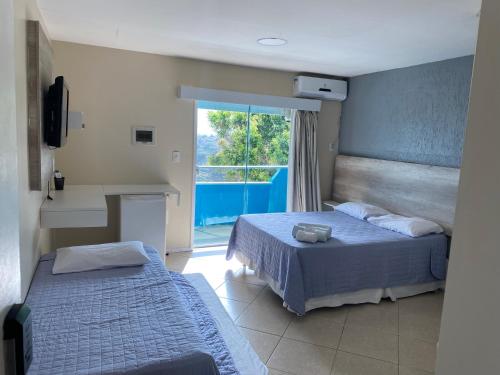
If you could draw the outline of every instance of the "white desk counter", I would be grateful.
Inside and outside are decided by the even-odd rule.
[[[69,185],[64,190],[51,192],[52,200],[46,199],[42,205],[40,219],[42,228],[60,228],[83,227],[94,227],[107,226],[107,209],[105,197],[102,187],[99,185]]]
[[[135,195],[164,194],[168,196],[173,195],[177,196],[177,204],[181,203],[180,202],[180,191],[172,186],[168,184],[154,184],[150,185],[103,185],[102,187],[105,195]]]
[[[107,226],[107,209],[105,195],[134,195],[163,194],[168,196],[177,195],[177,205],[180,201],[180,191],[168,184],[155,184],[153,185],[67,185],[64,190],[51,192],[52,200],[46,199],[41,207],[40,218],[42,228],[68,228],[91,227],[100,227]]]

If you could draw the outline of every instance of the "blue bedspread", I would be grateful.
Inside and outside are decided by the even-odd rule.
[[[168,273],[155,249],[145,248],[152,262],[144,266],[56,275],[51,274],[54,255],[42,257],[34,277],[26,302],[32,309],[33,327],[33,361],[28,373],[49,375],[70,374],[155,374],[198,375],[237,374],[232,358],[207,309],[196,292],[182,276]],[[182,293],[189,293],[188,298]]]
[[[201,332],[203,338],[208,345],[211,353],[214,358],[221,375],[228,374],[238,374],[232,357],[207,307],[200,297],[196,288],[189,283],[184,276],[178,273],[172,272],[171,274],[177,287],[189,310],[192,314]]]
[[[305,314],[305,302],[312,298],[370,288],[383,288],[416,284],[430,282],[444,279],[446,274],[447,239],[445,235],[430,235],[418,238],[413,238],[378,227],[340,212],[329,212],[260,214],[240,216],[233,229],[227,252],[227,259],[231,258],[236,251],[240,251],[250,261],[258,274],[265,274],[277,282],[283,293],[284,302],[293,310],[299,314]],[[293,225],[302,222],[330,225],[333,229],[332,239],[325,243],[307,244],[295,240],[292,235]]]

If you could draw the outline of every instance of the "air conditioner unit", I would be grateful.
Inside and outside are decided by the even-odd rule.
[[[347,82],[342,80],[329,79],[303,76],[296,76],[294,79],[294,96],[296,97],[313,98],[342,101],[347,98]]]

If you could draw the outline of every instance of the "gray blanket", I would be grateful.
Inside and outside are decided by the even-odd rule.
[[[231,356],[208,311],[196,292],[180,275],[171,275],[154,249],[145,248],[152,262],[144,266],[56,275],[51,274],[54,255],[42,257],[34,277],[26,302],[32,308],[33,328],[33,361],[28,374],[60,375],[65,374],[158,374],[199,375],[237,374]],[[188,299],[181,293],[189,293]]]
[[[239,251],[252,262],[258,273],[263,273],[275,280],[283,292],[284,300],[289,307],[299,314],[305,314],[305,301],[312,298],[370,288],[383,288],[424,283],[444,279],[446,274],[447,237],[443,235],[430,235],[418,238],[413,238],[375,226],[365,221],[354,218],[343,213],[333,212],[260,214],[240,216],[233,229],[227,252],[227,259],[231,259],[235,252]],[[322,224],[332,226],[334,237],[325,243],[306,244],[295,240],[292,235],[292,227],[299,222]]]

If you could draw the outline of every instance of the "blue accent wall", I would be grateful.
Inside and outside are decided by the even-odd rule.
[[[340,132],[339,148],[340,154],[452,167],[460,167],[467,116],[469,93],[473,62],[473,55],[459,58],[354,77],[349,80],[349,98],[343,103]]]

